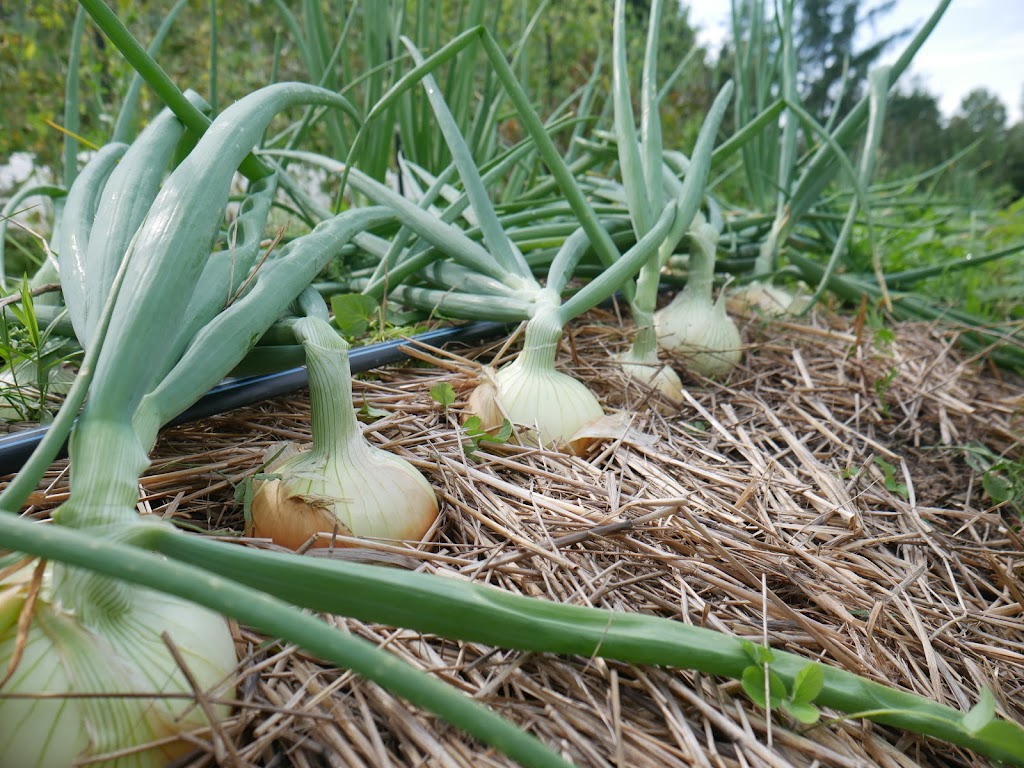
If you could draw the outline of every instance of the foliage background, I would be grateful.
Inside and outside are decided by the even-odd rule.
[[[994,93],[980,87],[965,97],[958,112],[947,121],[939,111],[938,98],[918,82],[901,82],[889,105],[882,163],[883,172],[894,176],[935,166],[963,147],[977,145],[946,182],[945,191],[966,197],[984,192],[1005,205],[1024,194],[1024,123],[1008,124],[1006,107]],[[54,167],[60,144],[47,120],[61,123],[70,31],[74,20],[73,6],[65,0],[39,0],[32,3],[0,3],[0,88],[4,95],[6,115],[0,137],[0,159],[20,150],[34,154],[39,165]],[[848,106],[862,86],[868,67],[902,36],[896,34],[862,50],[855,48],[855,30],[891,5],[849,0],[798,0],[798,18],[803,94],[807,108],[821,116]],[[534,25],[521,75],[545,113],[549,112],[584,83],[608,48],[612,5],[598,0],[572,0],[545,5]],[[281,20],[278,6],[298,12],[298,0],[248,0],[217,3],[219,56],[218,99],[223,105],[272,80],[304,77],[301,59]],[[81,135],[96,144],[108,136],[131,71],[90,22],[82,51]],[[688,147],[718,85],[729,72],[729,43],[721,52],[696,51],[664,100],[663,117],[668,144]],[[210,5],[200,2],[187,3],[163,46],[160,60],[179,86],[210,94]],[[697,39],[685,4],[664,19],[660,65],[662,82],[690,52]],[[111,5],[141,41],[147,44],[169,6],[168,2],[115,0]],[[494,5],[507,46],[517,39],[542,4],[540,0]],[[464,2],[442,0],[440,17],[449,28],[436,31],[442,41],[455,34]],[[633,47],[643,50],[647,3],[637,0],[630,2]],[[350,11],[359,25],[360,4],[323,3],[324,17],[340,29]],[[849,62],[850,80],[838,105],[833,101],[844,62]],[[144,114],[155,110],[151,95],[143,90]],[[349,51],[350,66],[358,66],[359,49]],[[406,14],[415,14],[416,2],[407,2]]]
[[[897,183],[931,171],[930,175],[907,185],[892,200],[907,226],[885,234],[887,269],[908,269],[952,257],[995,250],[1024,239],[1020,199],[1024,192],[1024,123],[1008,124],[1006,105],[982,87],[968,95],[955,115],[947,120],[939,110],[938,97],[917,82],[903,80],[890,100],[879,162],[879,178]],[[273,80],[308,79],[299,50],[281,17],[284,8],[299,15],[300,0],[235,0],[212,3],[193,0],[185,5],[158,58],[178,85],[210,96],[211,7],[216,7],[218,54],[216,101],[222,106]],[[40,168],[59,168],[61,143],[58,127],[62,121],[69,38],[74,21],[74,5],[64,0],[40,0],[32,3],[0,3],[0,87],[6,106],[0,138],[0,164],[16,152],[28,152]],[[500,40],[510,50],[529,27],[528,50],[519,63],[519,75],[544,114],[549,114],[588,80],[598,62],[603,62],[598,93],[608,92],[611,4],[602,0],[526,1],[482,4],[495,18]],[[862,88],[865,71],[899,35],[862,50],[855,47],[856,27],[892,4],[858,0],[796,0],[804,103],[823,118],[842,114]],[[686,5],[679,5],[663,19],[660,81],[664,82],[684,59],[687,63],[666,93],[661,113],[667,148],[689,148],[715,92],[730,74],[732,50],[728,41],[721,51],[694,50],[696,38]],[[131,71],[89,20],[81,58],[80,135],[99,145],[108,139]],[[925,287],[931,294],[995,318],[1022,317],[1020,264],[1004,260],[951,278],[933,278]],[[361,72],[360,23],[368,2],[322,1],[321,8],[333,40],[351,15],[352,31],[340,74]],[[420,47],[429,52],[432,41],[446,42],[467,24],[468,0],[437,0],[424,4],[438,28],[421,31]],[[170,6],[169,2],[115,0],[114,8],[142,43],[147,45]],[[630,0],[631,61],[640,60],[648,4],[643,0]],[[421,7],[415,0],[381,0],[413,17]],[[150,115],[158,108],[149,89],[142,88],[143,115]],[[852,243],[852,264],[867,265],[867,250]],[[836,96],[845,61],[851,74],[841,99]],[[502,125],[502,139],[518,138],[513,120]]]

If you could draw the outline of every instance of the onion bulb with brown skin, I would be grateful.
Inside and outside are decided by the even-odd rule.
[[[480,417],[483,429],[496,429],[506,417],[514,424],[524,428],[517,434],[522,443],[549,448],[566,448],[574,451],[573,437],[584,426],[602,417],[604,412],[595,395],[581,382],[554,368],[557,347],[564,329],[554,300],[547,305],[541,306],[526,325],[524,348],[516,359],[491,375],[476,388],[469,400],[469,410]]]
[[[332,534],[362,538],[418,541],[428,532],[438,515],[438,505],[433,490],[420,472],[404,459],[372,446],[363,436],[351,402],[351,383],[347,345],[324,319],[309,317],[299,320],[293,328],[305,348],[309,378],[313,443],[310,449],[281,456],[264,470],[274,479],[258,480],[250,511],[249,534],[270,539],[282,546],[297,550],[316,534],[321,534],[313,546],[332,546]]]

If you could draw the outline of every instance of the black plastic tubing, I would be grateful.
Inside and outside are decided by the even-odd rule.
[[[308,382],[306,369],[301,367],[263,375],[227,380],[212,389],[189,408],[171,421],[168,426],[195,421],[230,410],[294,392],[306,386]],[[456,343],[473,344],[495,338],[508,333],[510,326],[502,322],[479,321],[430,331],[405,339],[401,339],[350,349],[350,365],[353,373],[362,373],[378,367],[403,361],[408,357],[401,348],[417,342],[434,346]],[[48,427],[41,426],[0,437],[0,476],[18,472],[47,432]],[[57,457],[66,457],[66,443]]]

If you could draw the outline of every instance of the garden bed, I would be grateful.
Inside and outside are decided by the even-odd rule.
[[[376,417],[365,426],[370,440],[410,460],[428,476],[443,506],[431,539],[415,548],[395,543],[311,552],[308,556],[352,558],[494,585],[511,592],[560,602],[653,614],[722,631],[796,653],[967,711],[987,686],[1003,715],[1024,723],[1024,542],[1017,513],[991,506],[978,474],[966,464],[964,447],[977,444],[1020,461],[1024,419],[1022,386],[969,363],[933,327],[916,323],[892,326],[892,339],[847,319],[821,315],[806,324],[745,318],[746,360],[725,383],[688,379],[686,403],[678,409],[622,375],[606,354],[624,348],[627,336],[611,312],[592,312],[573,325],[562,347],[562,366],[597,391],[607,409],[631,414],[625,435],[596,442],[583,458],[511,445],[485,444],[474,461],[464,455],[458,415],[482,363],[517,349],[504,343],[466,351],[416,348],[413,355],[437,365],[385,367],[355,383],[355,399]],[[503,650],[335,617],[337,628],[363,636],[481,700],[583,766],[986,765],[966,750],[853,718],[807,728],[778,712],[766,718],[736,683],[686,671]],[[511,762],[370,683],[237,626],[239,707],[211,733],[199,734],[189,765],[499,766]],[[144,480],[140,510],[237,540],[245,517],[235,491],[260,465],[265,449],[279,439],[309,440],[308,402],[299,393],[164,431]],[[58,462],[30,501],[40,517],[67,497],[66,462]],[[432,385],[445,381],[460,397],[447,412],[429,396]],[[240,539],[247,547],[274,548],[265,541]]]

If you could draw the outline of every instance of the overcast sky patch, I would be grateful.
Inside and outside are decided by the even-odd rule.
[[[953,0],[937,27],[916,56],[909,71],[901,78],[901,83],[908,83],[916,75],[927,89],[938,96],[941,111],[947,118],[955,113],[965,95],[975,88],[983,87],[995,93],[1006,107],[1010,123],[1021,120],[1024,80],[1024,3],[1017,0]],[[699,40],[715,54],[729,33],[729,0],[693,0],[689,5],[691,23],[701,28]],[[866,26],[864,44],[902,28],[919,29],[937,5],[936,0],[898,0],[893,11],[879,19],[875,29]],[[899,45],[882,59],[889,64],[897,58],[902,49]]]

